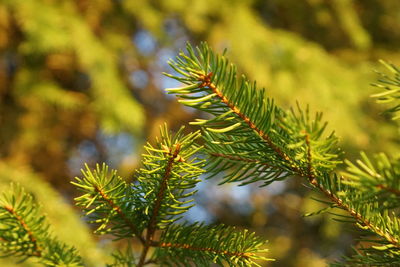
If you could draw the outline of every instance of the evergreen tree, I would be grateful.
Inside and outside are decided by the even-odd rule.
[[[192,200],[199,177],[204,171],[209,178],[223,173],[222,183],[238,182],[242,185],[260,181],[266,186],[275,181],[286,179],[301,179],[324,198],[319,200],[328,206],[324,209],[314,213],[333,212],[338,220],[354,224],[360,231],[360,242],[352,256],[346,257],[333,265],[378,265],[395,266],[400,264],[400,224],[398,212],[400,185],[398,181],[399,165],[398,160],[392,160],[380,153],[373,162],[363,152],[355,164],[345,159],[347,170],[342,172],[338,166],[343,161],[335,133],[326,133],[326,126],[321,113],[311,114],[308,107],[302,108],[300,104],[287,111],[275,104],[264,89],[258,89],[255,82],[250,82],[243,76],[237,78],[236,67],[228,62],[224,55],[215,54],[205,43],[196,48],[188,45],[186,53],[182,52],[170,64],[177,74],[165,74],[183,83],[184,87],[166,89],[169,93],[177,95],[180,103],[210,114],[209,119],[198,119],[190,124],[200,126],[201,130],[184,136],[181,131],[172,136],[164,126],[156,145],[147,144],[145,148],[147,152],[143,157],[142,168],[136,172],[134,182],[127,183],[113,171],[109,172],[107,166],[99,165],[93,170],[87,167],[73,183],[83,194],[76,198],[76,205],[82,208],[90,223],[96,225],[96,234],[111,234],[117,239],[137,239],[142,249],[137,255],[130,250],[114,253],[115,262],[109,266],[142,266],[148,264],[175,266],[208,266],[213,262],[221,265],[225,262],[232,266],[246,266],[257,265],[258,260],[269,260],[262,254],[264,241],[245,230],[239,231],[224,225],[208,226],[201,223],[189,224],[178,221],[185,212],[193,206]],[[22,257],[37,257],[45,266],[79,266],[84,264],[74,249],[57,241],[49,232],[43,216],[38,215],[37,206],[30,196],[19,189],[4,193],[0,201],[0,232],[1,250],[4,254]],[[382,102],[397,101],[400,84],[400,72],[394,65],[387,65],[395,78],[385,76],[377,85],[385,90],[375,96]],[[388,111],[394,113],[396,120],[399,107],[397,103]],[[198,137],[202,137],[203,148],[197,144]]]

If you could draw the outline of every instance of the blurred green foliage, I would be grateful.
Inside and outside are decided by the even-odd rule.
[[[140,143],[147,137],[152,138],[162,122],[167,121],[174,128],[189,121],[194,115],[161,92],[166,82],[159,74],[165,70],[165,63],[188,39],[194,43],[205,40],[218,51],[228,47],[228,55],[251,80],[255,80],[282,104],[310,103],[312,110],[323,111],[332,129],[336,129],[349,158],[361,147],[398,155],[398,141],[391,138],[397,134],[397,129],[388,116],[379,115],[383,108],[373,103],[368,96],[375,90],[368,85],[376,79],[372,69],[378,68],[377,59],[381,58],[399,64],[400,58],[397,47],[400,40],[400,2],[396,0],[309,0],[305,1],[285,0],[190,0],[3,0],[0,4],[0,160],[1,185],[16,180],[37,195],[43,197],[46,206],[54,196],[54,206],[64,198],[42,180],[49,182],[70,197],[70,188],[67,184],[74,172],[71,167],[71,160],[79,155],[83,144],[92,143],[95,152],[89,153],[91,162],[112,160],[114,154],[109,151],[106,137],[127,133]],[[203,198],[204,206],[217,221],[254,227],[272,241],[272,252],[280,264],[287,266],[321,266],[323,257],[335,257],[344,244],[350,243],[348,235],[343,235],[326,216],[304,220],[300,216],[309,204],[299,181],[291,181],[277,194],[253,188],[249,189],[254,196],[247,200],[252,208],[245,217],[229,203],[234,201],[218,190],[220,204],[208,207],[210,202]],[[62,215],[65,224],[55,227],[61,239],[63,232],[67,238],[72,228],[64,226],[71,220],[78,223],[76,214],[72,210]],[[126,173],[131,173],[137,162],[135,155],[128,154],[119,166]],[[70,244],[85,244],[85,227],[76,226],[83,231]],[[60,209],[48,208],[49,217],[57,217]],[[92,254],[81,249],[85,256]]]

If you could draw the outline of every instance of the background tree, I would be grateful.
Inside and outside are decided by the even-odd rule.
[[[167,121],[173,128],[190,120],[194,114],[164,95],[160,88],[174,86],[158,74],[166,70],[166,59],[173,56],[189,40],[196,42],[204,39],[217,49],[229,48],[229,56],[251,80],[257,80],[260,87],[270,88],[271,95],[285,106],[296,99],[324,112],[332,128],[341,129],[338,134],[350,159],[359,148],[368,147],[373,151],[386,151],[394,155],[399,152],[396,140],[391,139],[397,129],[387,116],[383,121],[379,115],[381,108],[366,99],[372,90],[366,85],[375,78],[371,71],[377,59],[382,58],[398,62],[396,47],[399,37],[398,5],[397,1],[294,1],[190,1],[129,1],[87,0],[83,1],[5,0],[0,5],[0,134],[1,184],[8,184],[10,180],[19,181],[39,198],[54,196],[54,203],[64,203],[64,198],[52,190],[47,181],[70,199],[72,193],[66,183],[81,167],[83,162],[107,161],[127,176],[138,164],[136,152],[147,135],[151,139],[158,130],[160,122]],[[272,253],[283,264],[295,266],[319,264],[326,255],[335,255],[341,252],[344,243],[349,243],[350,236],[341,234],[339,226],[326,218],[299,219],[299,214],[316,208],[314,202],[303,199],[303,194],[307,194],[297,182],[273,183],[271,189],[260,190],[229,188],[225,191],[218,191],[220,202],[206,193],[216,190],[212,183],[201,188],[199,200],[202,204],[189,216],[204,217],[210,220],[251,227],[263,235],[266,230],[272,245]],[[58,209],[50,208],[46,211],[60,229],[67,229],[67,218],[80,224],[73,211],[64,216],[57,214]],[[82,238],[90,239],[83,227],[75,227],[82,230]],[[70,236],[67,231],[55,230],[64,233],[67,240]],[[88,252],[94,247],[87,244]]]

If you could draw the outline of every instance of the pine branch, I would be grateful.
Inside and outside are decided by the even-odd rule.
[[[333,133],[322,139],[327,123],[321,123],[322,115],[317,113],[314,119],[310,118],[308,108],[304,113],[298,105],[298,112],[292,110],[285,112],[274,104],[274,101],[266,97],[266,91],[262,89],[257,89],[255,83],[248,82],[243,76],[240,80],[236,78],[236,68],[232,65],[228,66],[228,62],[224,56],[215,55],[206,44],[202,44],[197,50],[197,55],[191,46],[187,46],[188,56],[181,52],[175,61],[169,63],[182,77],[166,74],[188,85],[182,88],[166,89],[170,93],[177,94],[181,103],[207,112],[215,116],[208,120],[198,120],[192,124],[200,125],[203,129],[206,142],[206,147],[209,155],[219,154],[222,148],[228,153],[222,153],[229,156],[238,155],[252,160],[257,159],[268,164],[272,167],[263,172],[269,174],[265,180],[266,185],[273,181],[283,179],[289,176],[298,175],[305,176],[308,167],[304,157],[307,148],[304,137],[305,132],[309,133],[309,140],[312,145],[313,163],[316,172],[321,173],[331,171],[341,161],[337,160],[338,152],[336,146],[337,140]],[[259,172],[250,172],[249,160],[244,160],[241,165],[245,171],[236,174],[227,178],[226,181],[241,181],[252,182],[260,180]],[[208,170],[215,174],[221,170],[219,164],[221,160],[214,157],[210,157]],[[280,174],[275,169],[281,169]]]
[[[331,190],[327,189],[315,180],[313,182],[309,181],[318,191],[323,193],[337,207],[347,212],[352,220],[351,221],[363,230],[367,230],[379,236],[388,244],[390,244],[395,247],[400,248],[400,220],[395,216],[391,216],[385,212],[381,215],[381,207],[373,200],[368,201],[370,202],[365,201],[365,196],[356,188],[349,187],[341,183],[340,179],[338,178],[325,177],[325,180],[330,180],[329,185],[336,183],[335,187],[341,190],[334,190],[331,186]],[[383,240],[378,240],[379,242]]]
[[[222,225],[214,226],[205,226],[201,224],[195,224],[193,225],[174,225],[167,228],[163,233],[160,239],[164,241],[154,244],[157,248],[154,255],[155,259],[161,263],[174,263],[179,266],[181,265],[210,266],[210,262],[216,263],[222,266],[225,262],[232,266],[260,266],[253,261],[256,260],[271,260],[258,255],[266,250],[260,247],[266,242],[246,231],[237,231],[232,227]]]
[[[380,92],[372,95],[371,97],[377,98],[377,102],[383,104],[395,104],[391,107],[386,110],[387,113],[392,113],[392,119],[397,121],[400,117],[400,104],[398,100],[400,96],[400,69],[394,65],[381,60],[380,62],[383,64],[390,73],[390,76],[382,73],[380,73],[381,78],[373,85],[384,90]]]
[[[141,196],[139,205],[147,217],[145,223],[146,227],[157,229],[162,229],[180,218],[181,215],[193,206],[191,197],[197,192],[193,189],[199,181],[198,176],[205,171],[201,168],[204,164],[204,160],[199,159],[194,155],[202,148],[196,145],[195,140],[200,136],[200,132],[191,133],[185,136],[182,133],[183,127],[172,137],[164,126],[161,131],[161,140],[157,141],[156,147],[149,144],[145,146],[147,153],[143,155],[142,167],[137,173],[137,183],[134,184],[134,190],[137,195]]]
[[[158,264],[164,261],[156,256],[159,250],[179,249],[183,261],[188,254],[194,262],[207,262],[207,266],[216,257],[220,260],[245,262],[250,266],[255,259],[266,259],[258,255],[261,239],[245,233],[238,233],[232,232],[233,228],[215,227],[203,227],[201,232],[199,226],[181,226],[172,224],[185,212],[193,206],[192,196],[197,192],[193,189],[199,181],[198,176],[203,173],[204,160],[197,158],[196,155],[201,148],[195,142],[200,135],[199,131],[183,136],[183,127],[173,136],[168,131],[164,126],[161,130],[161,139],[156,142],[155,146],[148,143],[145,147],[147,153],[143,155],[142,168],[136,172],[137,178],[132,184],[127,184],[113,171],[109,172],[107,166],[97,166],[96,170],[90,170],[87,165],[82,178],[77,178],[74,183],[84,194],[76,198],[77,205],[83,208],[91,223],[98,224],[97,233],[110,233],[120,238],[138,237],[142,244],[142,250],[136,266],[140,267],[152,263]],[[188,244],[172,242],[166,232],[172,233],[173,228],[176,235],[190,232],[193,240],[200,240],[204,238],[204,231],[215,234],[211,239],[216,243],[222,244],[230,238],[229,249],[219,250],[203,247],[197,247],[198,243]],[[111,266],[133,266],[135,259],[127,254],[117,253],[114,257],[114,262]],[[161,237],[156,238],[156,231],[161,232]],[[151,249],[156,253],[148,256]],[[212,258],[208,257],[210,253],[215,254]],[[196,256],[191,252],[196,250]]]
[[[255,83],[250,83],[243,77],[237,82],[235,66],[229,65],[224,56],[215,55],[207,45],[203,44],[195,50],[188,44],[186,54],[180,53],[176,60],[170,62],[171,67],[182,76],[166,75],[186,84],[186,87],[167,89],[169,93],[177,94],[180,103],[205,111],[215,116],[207,121],[198,119],[191,124],[200,125],[205,133],[206,148],[211,160],[207,167],[210,172],[218,173],[233,167],[232,162],[240,158],[245,171],[241,173],[235,168],[224,182],[242,181],[247,179],[246,183],[264,179],[266,184],[291,176],[299,176],[304,178],[318,191],[325,195],[332,202],[331,206],[347,211],[351,219],[361,228],[381,237],[376,242],[395,249],[399,249],[399,222],[397,218],[381,211],[374,198],[366,202],[365,195],[358,192],[356,188],[344,184],[338,176],[330,174],[339,162],[338,157],[337,139],[333,133],[323,138],[326,124],[321,122],[322,115],[318,112],[311,121],[308,108],[304,112],[297,104],[297,112],[291,109],[288,113],[273,104],[273,100],[267,98],[264,89],[256,89]],[[393,188],[385,184],[377,184],[376,188],[392,188],[388,191],[394,192]],[[265,168],[263,162],[270,166]]]
[[[149,144],[145,147],[149,154],[144,155],[143,167],[139,172],[139,183],[138,188],[146,190],[146,198],[142,205],[146,205],[146,209],[149,216],[147,227],[146,241],[143,247],[138,266],[144,266],[147,254],[153,241],[155,231],[165,227],[178,219],[177,215],[181,214],[187,211],[193,205],[189,205],[192,199],[182,201],[179,199],[186,199],[192,196],[196,191],[187,191],[196,185],[200,181],[196,178],[204,171],[200,168],[203,164],[202,160],[190,158],[201,148],[195,145],[194,141],[200,136],[199,132],[193,133],[186,136],[182,135],[183,127],[173,138],[169,135],[165,126],[161,131],[162,138],[155,148]]]
[[[83,266],[81,259],[77,254],[74,248],[66,245],[58,241],[49,234],[49,226],[44,216],[40,214],[39,206],[34,201],[32,195],[27,193],[19,186],[12,185],[11,189],[4,193],[0,197],[0,251],[3,256],[13,256],[22,258],[22,261],[30,257],[36,258],[39,262],[45,266],[67,266],[72,267],[79,266]]]
[[[204,131],[203,137],[206,141],[206,150],[209,157],[207,168],[208,178],[210,178],[221,173],[222,171],[225,172],[225,177],[221,183],[232,182],[239,182],[243,185],[257,181],[263,181],[265,185],[266,185],[273,181],[282,180],[293,173],[270,162],[270,157],[262,149],[263,144],[255,140],[249,141],[249,137],[244,137],[240,140],[215,134],[211,132]],[[250,145],[253,149],[249,152]]]
[[[317,113],[311,122],[308,107],[305,112],[299,107],[296,113],[292,108],[288,114],[273,104],[273,100],[266,98],[265,89],[257,89],[254,83],[250,83],[243,76],[240,81],[236,81],[236,70],[232,64],[227,70],[228,61],[222,56],[215,55],[206,44],[197,49],[197,56],[191,46],[187,46],[188,55],[181,53],[175,62],[171,60],[170,65],[184,78],[167,74],[167,75],[189,85],[182,88],[167,89],[168,92],[176,94],[182,99],[178,102],[206,111],[216,116],[209,120],[198,120],[192,124],[202,125],[210,156],[221,155],[217,150],[223,150],[230,151],[230,153],[223,153],[227,159],[232,160],[237,154],[247,163],[267,161],[270,173],[279,173],[278,169],[287,176],[292,175],[297,175],[308,178],[314,171],[316,176],[330,171],[341,161],[336,159],[338,151],[336,147],[337,140],[333,133],[323,139],[321,138],[326,127],[326,123],[321,123],[322,114]],[[208,169],[215,172],[222,171],[217,161]],[[240,181],[248,177],[245,173],[234,179],[228,181]],[[282,178],[280,174],[267,179],[267,183]],[[226,126],[218,129],[207,127],[216,125]],[[250,182],[259,178],[253,177]],[[311,164],[313,169],[311,174]]]
[[[346,263],[340,262],[335,262],[331,264],[332,267],[347,266],[400,266],[399,251],[390,251],[387,249],[381,250],[366,248],[362,248],[354,249],[353,255],[349,257],[345,257],[344,256],[342,260]]]
[[[163,174],[161,185],[157,194],[155,204],[151,215],[150,220],[147,231],[146,242],[144,245],[143,249],[139,263],[139,267],[140,266],[144,265],[147,253],[153,240],[153,237],[156,230],[157,219],[162,202],[168,185],[168,181],[170,178],[171,173],[174,161],[176,160],[179,154],[181,147],[181,143],[176,143],[172,153],[168,147],[168,151],[166,151],[169,155],[167,166],[166,165],[164,176]]]
[[[178,157],[181,148],[181,144],[177,142],[174,146],[174,151],[172,152],[166,152],[170,155],[169,156],[168,162],[166,167],[165,172],[162,178],[161,185],[157,194],[156,199],[153,210],[151,215],[149,224],[148,228],[147,239],[151,239],[150,238],[156,229],[157,219],[163,200],[164,197],[168,186],[168,181],[171,177],[172,168],[175,161]]]
[[[397,208],[400,204],[400,181],[398,178],[400,175],[400,164],[399,160],[390,160],[383,152],[374,156],[376,162],[372,162],[365,153],[361,153],[361,160],[357,160],[355,164],[347,160],[346,162],[347,166],[347,171],[343,175],[347,178],[345,182],[350,185],[364,191],[367,197],[369,198],[373,197],[378,199],[386,208]]]
[[[20,230],[25,233],[28,238],[27,243],[30,244],[32,251],[27,253],[25,252],[27,256],[32,256],[41,257],[42,255],[42,248],[38,246],[37,239],[30,228],[25,221],[17,212],[13,207],[6,204],[6,205],[2,206],[3,209],[8,212],[8,215],[14,220],[16,224],[20,226]],[[38,221],[34,223],[41,223],[41,221]],[[1,238],[5,241],[7,239]],[[8,218],[4,218],[5,221]]]
[[[101,167],[98,164],[93,172],[86,164],[86,170],[82,170],[83,178],[76,177],[75,182],[71,182],[84,194],[79,197],[75,198],[76,205],[83,208],[91,223],[97,224],[98,226],[95,232],[101,234],[109,233],[119,238],[125,238],[131,236],[136,236],[144,244],[144,239],[141,235],[143,225],[141,222],[142,217],[135,207],[137,201],[134,197],[134,193],[132,189],[122,178],[118,176],[114,170],[109,173],[108,168],[104,163]]]
[[[390,218],[388,214],[381,216],[380,207],[376,207],[377,202],[375,198],[372,202],[370,197],[370,204],[365,201],[367,199],[364,194],[360,194],[358,187],[343,186],[342,183],[346,185],[342,178],[335,176],[319,176],[317,180],[313,170],[311,153],[309,152],[306,154],[308,155],[307,159],[309,163],[309,172],[307,176],[302,176],[308,179],[309,183],[313,185],[320,192],[324,194],[334,205],[334,207],[339,208],[347,212],[354,219],[354,223],[364,230],[368,230],[382,238],[385,243],[400,250],[400,220],[394,216],[394,218]],[[311,150],[308,139],[310,138],[306,134],[306,142],[309,147],[308,151]],[[322,185],[324,181],[326,185]]]

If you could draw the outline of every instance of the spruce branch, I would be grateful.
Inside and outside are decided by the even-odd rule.
[[[380,206],[375,197],[371,202],[371,195],[368,194],[368,198],[365,194],[359,192],[359,187],[349,186],[343,178],[335,175],[321,175],[317,181],[311,162],[312,162],[311,152],[307,152],[307,159],[309,163],[309,172],[306,178],[308,179],[309,183],[321,193],[325,195],[333,204],[329,206],[344,210],[349,214],[349,218],[351,222],[359,226],[362,230],[366,230],[380,237],[381,239],[373,241],[374,242],[382,243],[390,246],[390,248],[400,249],[399,236],[400,238],[400,220],[395,216],[390,216],[388,213],[382,214]],[[306,135],[306,142],[309,147],[308,151],[311,151],[308,139],[308,135]]]
[[[149,154],[143,155],[143,168],[138,171],[138,178],[137,191],[145,191],[146,193],[141,205],[145,208],[148,217],[146,239],[144,244],[138,266],[144,266],[147,254],[154,238],[156,230],[164,228],[175,221],[180,218],[179,215],[187,211],[192,206],[190,197],[197,191],[189,191],[200,181],[198,177],[203,171],[202,166],[204,161],[192,157],[200,148],[194,142],[200,135],[200,131],[184,136],[182,133],[183,127],[173,136],[170,135],[165,126],[161,130],[161,141],[157,142],[156,148],[149,144],[145,148]]]
[[[155,146],[148,143],[145,147],[147,153],[143,155],[142,167],[137,173],[137,181],[134,185],[134,191],[141,197],[139,206],[140,205],[146,215],[146,227],[152,229],[162,229],[180,218],[181,215],[193,206],[191,197],[197,192],[193,189],[199,181],[199,175],[203,173],[204,160],[196,157],[196,153],[201,149],[194,141],[201,136],[199,131],[187,135],[183,135],[183,127],[173,136],[167,131],[166,127],[161,127],[161,140],[158,140]]]
[[[157,146],[153,147],[149,143],[146,147],[148,154],[143,155],[143,168],[139,170],[137,187],[150,190],[146,195],[144,203],[149,215],[146,238],[146,242],[142,250],[138,266],[142,266],[149,263],[155,263],[169,265],[175,264],[179,266],[184,264],[189,257],[195,266],[209,266],[218,256],[222,259],[232,258],[246,258],[247,266],[251,266],[255,258],[265,259],[258,255],[263,251],[257,249],[259,245],[254,238],[244,239],[235,239],[236,243],[230,243],[233,253],[221,249],[210,252],[210,247],[195,246],[201,242],[212,244],[206,240],[212,239],[214,244],[222,244],[225,239],[225,231],[231,232],[233,228],[215,227],[208,227],[208,239],[204,240],[206,236],[197,225],[177,225],[172,223],[177,220],[179,215],[186,211],[192,206],[190,197],[197,191],[190,191],[198,182],[198,177],[203,171],[204,160],[193,157],[201,147],[196,146],[195,141],[200,135],[200,131],[184,136],[182,134],[182,129],[172,137],[167,133],[166,128],[162,128],[161,140],[157,142]],[[181,243],[188,234],[192,239],[191,243]],[[176,239],[171,239],[172,233],[182,236],[182,240]],[[147,255],[151,247],[155,248],[153,255],[147,259]],[[166,257],[170,251],[180,250],[172,257]],[[161,231],[161,236],[156,240],[154,235],[157,230]],[[253,249],[254,255],[247,255],[247,249]],[[241,235],[238,233],[232,232],[232,235]],[[206,256],[212,252],[213,257]],[[158,169],[157,166],[164,166]]]
[[[332,267],[349,266],[400,266],[399,251],[389,251],[386,249],[382,250],[378,250],[369,248],[365,248],[361,247],[362,248],[354,249],[353,255],[349,257],[343,257],[343,259],[346,263],[345,265],[341,262],[335,262],[331,264]]]
[[[39,233],[42,234],[48,229],[42,228],[37,229],[38,226],[42,224],[45,216],[38,216],[30,222],[28,217],[33,210],[31,211],[32,208],[28,206],[32,201],[31,196],[22,192],[18,186],[14,189],[18,195],[22,195],[22,199],[18,201],[13,200],[14,196],[3,195],[1,206],[2,213],[1,217],[3,225],[2,230],[2,241],[8,242],[5,244],[1,244],[3,249],[19,256],[25,255],[30,256],[41,257],[42,253],[42,248],[39,246],[37,238],[33,231],[36,230],[43,230]],[[7,243],[11,244],[14,242],[12,238],[7,236],[7,235],[11,229],[18,229],[17,232],[20,237],[15,246],[8,247]],[[17,206],[24,204],[24,206],[19,207]],[[23,249],[20,251],[17,249]],[[37,214],[37,210],[35,210]]]
[[[357,225],[361,230],[365,230],[380,237],[381,239],[372,242],[381,242],[400,249],[400,221],[398,217],[384,211],[383,214],[378,202],[371,201],[367,202],[365,196],[356,188],[349,187],[342,183],[338,177],[334,178],[334,179],[326,177],[325,179],[330,181],[330,185],[336,183],[335,187],[340,190],[327,189],[315,180],[314,182],[310,182],[318,191],[323,193],[336,207],[345,211],[350,215],[346,218],[351,222]]]
[[[181,148],[181,143],[176,143],[174,149],[172,153],[168,147],[166,152],[170,155],[167,164],[164,175],[163,174],[161,185],[157,194],[152,214],[151,215],[149,224],[147,229],[146,242],[144,245],[143,249],[139,263],[139,267],[140,266],[144,265],[147,253],[153,240],[153,236],[156,230],[157,219],[160,208],[168,185],[168,181],[170,177],[173,164],[175,160],[178,156]]]
[[[316,172],[321,173],[332,171],[339,162],[336,145],[337,139],[333,133],[323,138],[326,125],[322,120],[322,114],[318,113],[311,119],[308,110],[304,111],[298,106],[298,110],[286,112],[275,105],[273,100],[267,97],[265,89],[257,89],[256,84],[248,81],[244,76],[238,80],[236,76],[236,67],[228,62],[225,57],[214,54],[205,43],[195,50],[188,44],[187,49],[187,54],[180,53],[176,60],[169,62],[171,67],[184,77],[167,74],[166,75],[186,84],[186,87],[165,89],[170,93],[176,94],[180,98],[178,101],[184,104],[205,111],[215,116],[208,120],[197,119],[193,124],[202,126],[206,143],[206,149],[210,157],[207,170],[215,174],[221,171],[221,163],[224,168],[229,168],[223,164],[233,165],[233,158],[237,156],[248,159],[237,163],[240,167],[226,178],[225,182],[243,181],[247,183],[263,179],[266,185],[275,180],[280,180],[293,175],[306,176],[308,166],[304,158],[307,148],[304,137],[306,131],[309,135],[309,140],[312,145],[313,163]],[[253,160],[264,163],[264,168],[254,172]],[[231,161],[226,162],[219,157],[214,156],[222,154]],[[267,164],[271,168],[265,168]]]
[[[127,183],[113,171],[109,172],[105,163],[101,168],[98,164],[95,170],[91,170],[86,165],[82,178],[77,177],[73,183],[84,193],[75,199],[78,206],[82,207],[90,222],[97,225],[96,233],[111,233],[119,239],[137,237],[141,242],[142,250],[136,259],[133,254],[118,252],[113,255],[115,262],[108,266],[136,266],[140,267],[148,264],[169,264],[173,263],[182,264],[190,257],[196,266],[209,266],[211,262],[221,263],[225,261],[229,263],[238,262],[244,266],[251,266],[256,259],[265,260],[260,254],[261,239],[245,232],[233,232],[234,228],[220,226],[178,225],[174,223],[183,216],[181,215],[194,205],[192,197],[197,191],[193,189],[200,180],[198,176],[203,173],[204,159],[198,158],[198,153],[202,147],[197,145],[196,141],[200,136],[200,131],[184,135],[182,128],[173,136],[164,125],[161,129],[161,138],[153,145],[149,143],[145,146],[146,153],[142,155],[142,166],[136,173],[136,179],[131,183]],[[187,243],[170,239],[172,232],[176,235],[186,236],[189,232],[192,239]],[[172,261],[170,257],[167,263],[165,255],[170,254],[162,250],[173,251],[180,251]],[[209,245],[214,244],[213,247],[199,246],[206,235],[213,235],[207,237]],[[226,246],[217,249],[217,244]]]
[[[222,266],[225,261],[230,266],[260,266],[253,261],[256,260],[272,260],[261,256],[259,254],[268,250],[260,248],[266,243],[262,239],[247,231],[238,231],[233,227],[221,225],[215,226],[206,226],[197,223],[192,225],[172,225],[165,230],[161,237],[162,242],[155,244],[157,248],[154,257],[161,263],[169,265],[174,262],[177,266],[187,266],[193,264],[196,266],[210,266],[210,262],[216,263]]]
[[[371,95],[371,97],[376,98],[378,103],[385,104],[395,104],[386,110],[387,113],[392,113],[392,119],[397,121],[400,117],[400,103],[398,102],[400,95],[400,69],[396,65],[388,63],[382,60],[379,62],[386,67],[385,68],[391,73],[389,75],[382,73],[378,73],[380,74],[380,78],[377,83],[372,84],[382,90],[382,91],[378,93]]]
[[[174,162],[177,158],[179,154],[181,148],[181,144],[177,142],[174,146],[174,148],[173,152],[169,151],[168,150],[169,157],[168,161],[161,183],[159,190],[157,194],[156,199],[153,210],[151,215],[149,224],[148,228],[147,239],[150,240],[156,228],[158,213],[159,215],[160,208],[168,186],[168,181],[171,177],[171,173]]]
[[[49,226],[45,217],[41,214],[38,206],[35,202],[32,195],[25,192],[20,186],[12,184],[11,189],[4,193],[0,197],[0,248],[1,256],[15,256],[25,260],[30,257],[36,258],[39,262],[45,266],[67,266],[71,267],[82,266],[82,260],[77,254],[74,248],[66,245],[60,242],[50,235]]]
[[[345,182],[348,184],[358,188],[366,193],[366,197],[375,197],[379,199],[382,204],[390,204],[391,208],[399,207],[400,187],[400,181],[398,177],[400,176],[400,164],[399,160],[391,160],[383,153],[381,153],[374,155],[374,162],[362,151],[360,160],[357,160],[355,164],[350,161],[346,160],[347,170],[343,175],[347,178]]]
[[[268,98],[264,89],[256,89],[256,85],[245,78],[237,79],[235,66],[229,64],[225,57],[214,54],[205,43],[195,49],[188,45],[186,54],[181,52],[175,61],[170,61],[170,65],[180,76],[165,74],[168,76],[184,83],[185,87],[166,89],[166,91],[177,95],[181,103],[214,115],[210,120],[198,119],[191,124],[199,125],[203,129],[207,152],[210,158],[207,169],[215,174],[224,171],[228,173],[223,182],[243,181],[249,183],[259,180],[264,180],[266,184],[291,176],[303,177],[318,191],[327,197],[331,202],[330,206],[340,208],[348,213],[347,219],[356,224],[362,229],[380,237],[373,242],[382,245],[371,248],[376,250],[385,249],[399,250],[399,222],[398,217],[381,210],[375,198],[366,201],[365,195],[355,187],[343,182],[342,178],[332,173],[339,163],[338,156],[337,139],[333,133],[325,135],[326,123],[322,123],[322,113],[317,113],[312,119],[307,106],[304,112],[297,104],[297,112],[292,109],[287,112],[274,105],[274,101]],[[376,189],[388,188],[393,193],[394,189],[386,184],[377,184]],[[234,161],[239,167],[234,167]]]
[[[83,178],[76,177],[74,182],[70,182],[77,187],[84,194],[74,199],[77,206],[82,208],[89,219],[89,223],[98,225],[94,233],[103,234],[108,233],[112,234],[118,238],[125,238],[131,236],[136,236],[144,244],[144,240],[141,233],[140,213],[136,212],[134,194],[131,187],[113,170],[109,172],[108,167],[103,163],[101,167],[98,163],[95,170],[91,170],[86,164],[86,170],[82,170]]]

